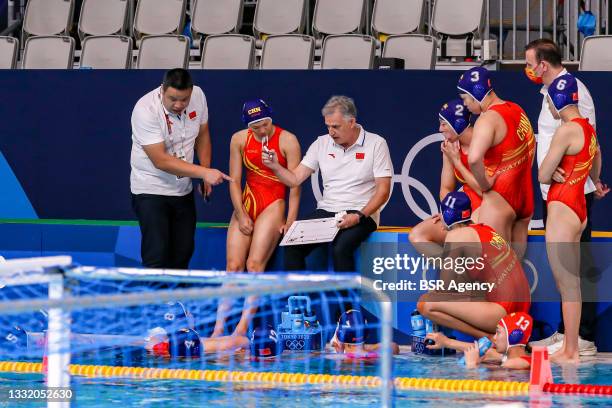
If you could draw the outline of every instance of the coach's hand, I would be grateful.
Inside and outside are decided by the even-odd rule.
[[[272,149],[262,149],[262,161],[264,165],[265,165],[273,171],[281,167],[276,152]]]
[[[343,216],[341,221],[337,225],[339,229],[344,229],[352,227],[360,223],[360,218],[359,214],[354,213],[350,213]]]
[[[208,168],[204,169],[204,174],[202,178],[204,182],[209,184],[213,186],[221,184],[225,180],[230,182],[234,180],[228,176],[217,169]]]

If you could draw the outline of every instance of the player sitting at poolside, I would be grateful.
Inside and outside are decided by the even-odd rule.
[[[476,367],[482,362],[500,362],[502,367],[514,369],[529,369],[531,365],[531,357],[526,354],[525,347],[529,340],[531,334],[533,323],[531,316],[526,313],[519,312],[507,315],[500,320],[496,329],[496,333],[493,338],[493,347],[487,350],[485,354],[481,357],[479,349],[479,342],[468,343],[450,339],[440,332],[426,334],[426,338],[433,340],[435,344],[425,346],[430,349],[452,348],[464,352],[466,368],[472,368]]]
[[[472,212],[472,220],[477,223],[478,217],[478,212],[482,199],[482,194],[476,180],[470,170],[468,162],[469,147],[471,142],[473,129],[470,125],[470,112],[464,105],[461,99],[453,99],[443,105],[439,113],[439,131],[444,136],[444,140],[441,144],[442,158],[441,181],[439,194],[440,201],[449,193],[455,190],[459,182],[461,189],[470,197]],[[437,252],[444,242],[448,231],[441,221],[441,215],[437,214],[422,221],[413,228],[409,235],[409,240],[417,251],[428,256],[437,256],[441,254]]]
[[[372,332],[362,314],[359,310],[352,309],[343,313],[340,317],[333,337],[330,343],[337,353],[343,353],[350,358],[378,358],[379,355],[377,351],[380,349],[380,343],[375,341]],[[399,346],[393,342],[391,344],[393,354],[399,354]]]
[[[421,296],[417,305],[418,310],[423,316],[440,325],[458,330],[477,338],[494,335],[497,323],[505,315],[514,312],[528,312],[530,305],[530,289],[520,262],[509,244],[495,231],[487,225],[471,223],[470,200],[464,192],[450,192],[441,203],[442,219],[449,230],[445,241],[440,278],[445,284],[444,289],[430,292]],[[464,285],[464,290],[459,290],[458,285]]]

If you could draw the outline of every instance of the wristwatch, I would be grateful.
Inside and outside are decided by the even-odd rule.
[[[362,211],[357,210],[356,209],[355,214],[359,215],[359,221],[360,221],[365,218],[366,218],[366,215],[361,212]]]

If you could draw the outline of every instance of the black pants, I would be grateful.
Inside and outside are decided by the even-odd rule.
[[[150,268],[183,269],[188,269],[189,263],[194,250],[194,238],[196,223],[196,214],[194,196],[193,192],[184,196],[166,196],[146,194],[132,195],[132,207],[138,219],[142,236],[141,245],[141,254],[143,266]]]
[[[581,257],[580,261],[581,287],[582,297],[591,300],[595,298],[596,294],[596,288],[594,284],[598,278],[598,272],[589,246],[584,244],[591,242],[592,225],[591,220],[591,209],[594,197],[593,192],[585,195],[586,200],[587,218],[587,223],[580,240],[581,244]],[[597,319],[597,303],[590,301],[583,301],[579,331],[580,337],[588,341],[595,341],[595,330]],[[561,320],[558,330],[559,333],[564,333],[563,311],[561,306]],[[546,225],[547,213],[547,203],[544,201],[543,215],[544,225]]]
[[[360,223],[350,228],[341,230],[338,233],[332,244],[333,260],[334,271],[339,272],[356,272],[354,253],[361,243],[377,228],[376,224],[372,218],[366,217],[360,221]],[[305,258],[316,248],[322,245],[328,245],[325,243],[319,244],[296,245],[285,247],[284,263],[286,271],[302,271],[306,269]],[[311,219],[333,217],[335,214],[321,209],[317,209],[314,213],[310,214],[306,219]],[[350,213],[353,211],[346,211]]]

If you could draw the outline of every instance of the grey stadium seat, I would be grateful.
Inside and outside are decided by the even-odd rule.
[[[84,39],[82,43],[82,50],[80,60],[80,67],[83,68],[87,67],[97,69],[127,69],[131,67],[132,49],[132,38],[124,36],[89,36]]]
[[[191,29],[194,39],[197,41],[201,40],[202,36],[231,33],[237,33],[240,28],[242,20],[243,0],[196,0],[192,16],[192,22]]]
[[[18,39],[12,37],[8,37],[0,36],[0,69],[12,69],[16,68],[17,59],[19,48],[19,43]]]
[[[584,39],[580,61],[579,70],[584,71],[612,71],[612,35],[603,35],[599,36],[590,36]]]
[[[245,35],[235,34],[226,34],[224,35],[217,35],[209,36],[205,39],[202,51],[201,67],[204,69],[253,69],[255,58],[255,41],[253,37]]]
[[[180,34],[183,30],[185,19],[186,0],[138,0],[134,20],[134,38],[139,39],[145,35]]]
[[[446,57],[455,57],[472,56],[474,48],[473,40],[480,38],[481,33],[484,21],[484,0],[436,0],[434,6],[432,14],[431,25],[433,29],[439,36],[441,52],[441,56]]]
[[[78,26],[79,37],[82,39],[87,35],[93,35],[97,36],[106,35],[122,35],[126,34],[128,15],[128,0],[84,0],[81,8]]]
[[[253,25],[253,31],[256,37],[260,38],[264,35],[303,33],[305,28],[306,20],[306,0],[258,0],[256,7]]]
[[[382,36],[412,33],[421,31],[423,26],[425,10],[424,0],[376,0],[373,10],[372,19],[372,32],[379,40]]]
[[[27,3],[23,25],[24,38],[30,35],[40,36],[44,36],[68,34],[72,20],[74,9],[74,0],[31,0]]]
[[[312,69],[314,57],[315,42],[313,38],[309,36],[296,34],[288,34],[284,35],[274,35],[267,37],[264,42],[260,67],[262,69]]]
[[[313,33],[318,37],[329,34],[344,34],[362,32],[365,22],[365,16],[366,4],[365,0],[317,0],[313,18]]]
[[[72,69],[75,44],[74,39],[66,36],[33,36],[26,39],[22,65],[24,69]]]
[[[364,35],[353,34],[351,35],[332,35],[325,38],[322,49],[321,64],[321,69],[372,69],[376,47],[376,43],[373,37]]]
[[[385,42],[382,57],[399,58],[404,59],[405,63],[405,69],[434,69],[436,61],[436,43],[435,38],[427,35],[415,34],[407,34],[403,35],[392,35],[387,38]]]
[[[147,36],[143,37],[140,45],[140,49],[137,60],[137,69],[163,69],[182,68],[187,69],[189,60],[189,50],[190,46],[188,37],[180,35],[156,35],[152,36]]]

